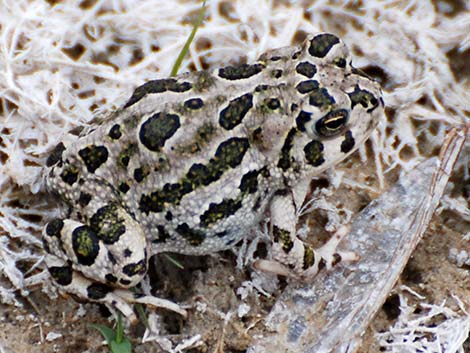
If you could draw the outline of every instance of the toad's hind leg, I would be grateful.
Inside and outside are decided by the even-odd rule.
[[[126,210],[117,203],[111,202],[106,204],[97,200],[96,205],[93,202],[86,207],[94,213],[88,217],[87,224],[70,219],[56,219],[48,223],[43,232],[43,237],[47,253],[46,262],[52,277],[57,285],[63,292],[71,294],[83,299],[104,303],[116,307],[128,316],[132,316],[132,310],[128,303],[140,302],[156,306],[161,306],[158,298],[136,296],[128,289],[138,284],[146,273],[148,260],[146,238],[140,226]],[[169,302],[174,305],[162,305],[172,310],[176,311],[180,310],[176,304]]]

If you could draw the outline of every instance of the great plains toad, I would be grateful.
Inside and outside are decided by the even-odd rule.
[[[341,256],[329,247],[327,252],[314,249],[296,236],[296,211],[305,199],[308,184],[314,176],[348,157],[373,131],[383,113],[384,105],[379,85],[352,66],[349,51],[342,41],[333,34],[322,33],[308,37],[302,45],[271,50],[262,55],[257,62],[180,75],[174,78],[154,80],[138,87],[124,106],[84,131],[73,143],[59,143],[47,160],[46,188],[64,201],[67,216],[49,221],[43,233],[47,264],[52,277],[61,290],[79,297],[116,306],[128,316],[132,313],[129,302],[141,302],[159,305],[184,313],[170,302],[134,295],[127,289],[138,284],[146,273],[149,257],[154,254],[168,251],[186,254],[208,254],[232,247],[255,227],[266,212],[270,212],[273,261],[263,262],[264,267],[274,262],[294,275],[311,277],[321,268],[339,261]]]

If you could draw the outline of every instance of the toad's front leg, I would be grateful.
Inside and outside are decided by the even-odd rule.
[[[272,256],[274,261],[264,260],[259,260],[255,263],[255,267],[263,271],[304,280],[308,280],[315,276],[321,268],[325,268],[329,269],[343,260],[352,261],[357,260],[357,256],[349,252],[337,252],[337,245],[347,233],[346,227],[340,228],[322,247],[315,249],[297,237],[296,233],[297,217],[297,208],[294,199],[294,194],[291,190],[285,189],[275,194],[271,202],[270,207],[271,224],[270,231],[272,239]]]
[[[55,219],[47,224],[43,232],[43,237],[47,254],[46,263],[53,279],[62,292],[75,295],[79,298],[106,304],[117,308],[127,316],[134,316],[129,303],[137,302],[170,309],[184,315],[184,311],[172,302],[149,296],[138,296],[128,289],[138,284],[146,273],[148,260],[146,240],[145,235],[140,226],[126,210],[116,203],[111,202],[107,204],[91,204],[86,207],[93,212],[85,224],[71,219]]]

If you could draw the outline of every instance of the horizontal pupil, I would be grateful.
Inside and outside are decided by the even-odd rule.
[[[339,117],[333,118],[325,122],[326,127],[330,129],[335,130],[339,128],[343,125],[344,125],[345,119],[344,115]]]
[[[329,113],[318,121],[315,126],[316,131],[322,136],[329,137],[333,136],[340,132],[347,122],[348,118],[348,112],[343,109],[333,111]]]

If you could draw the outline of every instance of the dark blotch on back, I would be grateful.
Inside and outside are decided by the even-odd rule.
[[[244,156],[249,147],[248,139],[245,138],[233,137],[221,143],[218,147],[213,158],[210,159],[207,165],[199,164],[193,164],[189,170],[186,176],[194,188],[203,185],[208,185],[212,182],[218,180],[224,171],[228,169],[227,167],[234,168],[238,166],[241,163]]]
[[[192,87],[191,83],[187,82],[178,82],[176,79],[171,78],[167,79],[152,80],[146,83],[136,88],[136,89],[131,97],[124,107],[124,109],[134,104],[148,94],[161,93],[167,91],[178,92],[184,92],[190,90]]]
[[[314,91],[318,90],[319,86],[319,83],[315,80],[307,80],[299,83],[296,87],[297,91],[302,94],[305,94]]]
[[[148,119],[142,125],[139,132],[139,136],[141,143],[151,151],[159,151],[161,147],[163,147],[166,141],[173,136],[176,131],[180,128],[180,120],[178,115],[165,113],[166,112],[158,112]]]
[[[263,70],[264,66],[261,64],[255,64],[253,65],[245,64],[234,66],[228,66],[224,68],[219,69],[218,75],[222,78],[229,80],[236,80],[245,79],[253,76],[259,73]]]
[[[300,74],[309,78],[312,78],[315,74],[317,71],[315,65],[314,65],[309,62],[300,62],[296,67],[296,72]]]
[[[89,145],[78,152],[79,156],[81,157],[87,168],[90,173],[94,173],[99,167],[107,161],[108,157],[108,149],[104,146]]]
[[[153,192],[149,194],[143,194],[139,202],[139,210],[144,213],[155,212],[160,212],[164,210],[165,204],[178,204],[182,197],[186,194],[192,191],[191,184],[184,180],[181,183],[165,184],[163,188],[159,190]]]
[[[184,102],[184,107],[188,109],[194,110],[202,108],[204,104],[202,99],[198,98],[191,98],[193,99],[189,99]]]
[[[329,95],[329,94],[326,88],[321,88],[312,92],[309,96],[309,104],[320,108],[321,109],[325,109],[329,106],[335,103],[335,101],[333,97]]]
[[[228,130],[232,129],[241,123],[243,119],[248,112],[253,106],[253,98],[252,94],[248,93],[241,96],[230,101],[227,107],[226,107],[220,112],[219,119],[219,123],[224,129]]]
[[[216,162],[223,164],[218,168],[223,168],[223,165],[226,164],[233,168],[234,168],[240,164],[245,154],[249,147],[249,143],[247,138],[233,137],[225,141],[220,144],[215,153],[215,158]]]
[[[221,202],[217,204],[213,203],[210,204],[208,210],[203,213],[200,217],[200,221],[202,226],[206,227],[210,227],[220,220],[228,217],[236,213],[242,206],[241,200],[226,199]]]
[[[215,170],[203,164],[196,163],[191,166],[186,175],[187,178],[191,184],[191,191],[193,187],[197,187],[201,185],[208,185],[212,182],[216,180],[220,176],[222,171],[218,170],[214,175]]]
[[[139,183],[143,181],[148,174],[148,170],[145,168],[136,168],[134,171],[134,180]]]
[[[112,127],[109,131],[108,135],[111,139],[115,140],[119,139],[122,135],[119,124],[116,124],[112,126]]]
[[[323,33],[325,34],[320,34],[316,36],[310,41],[310,45],[308,49],[309,54],[315,57],[322,58],[326,56],[333,46],[339,43],[339,39],[335,35],[327,33]]]
[[[178,204],[182,197],[201,186],[206,186],[215,181],[219,180],[221,175],[230,168],[235,168],[242,162],[243,158],[249,147],[249,142],[247,138],[233,137],[219,144],[213,158],[211,158],[207,164],[196,163],[192,165],[184,177],[181,178],[177,183],[169,184],[165,184],[162,189],[153,192],[149,194],[143,194],[139,203],[139,209],[143,212],[162,212],[166,203],[173,204]]]
[[[258,189],[258,175],[264,171],[264,169],[259,169],[261,170],[253,170],[243,175],[239,187],[242,193],[246,194],[244,193],[250,194],[255,193]]]

